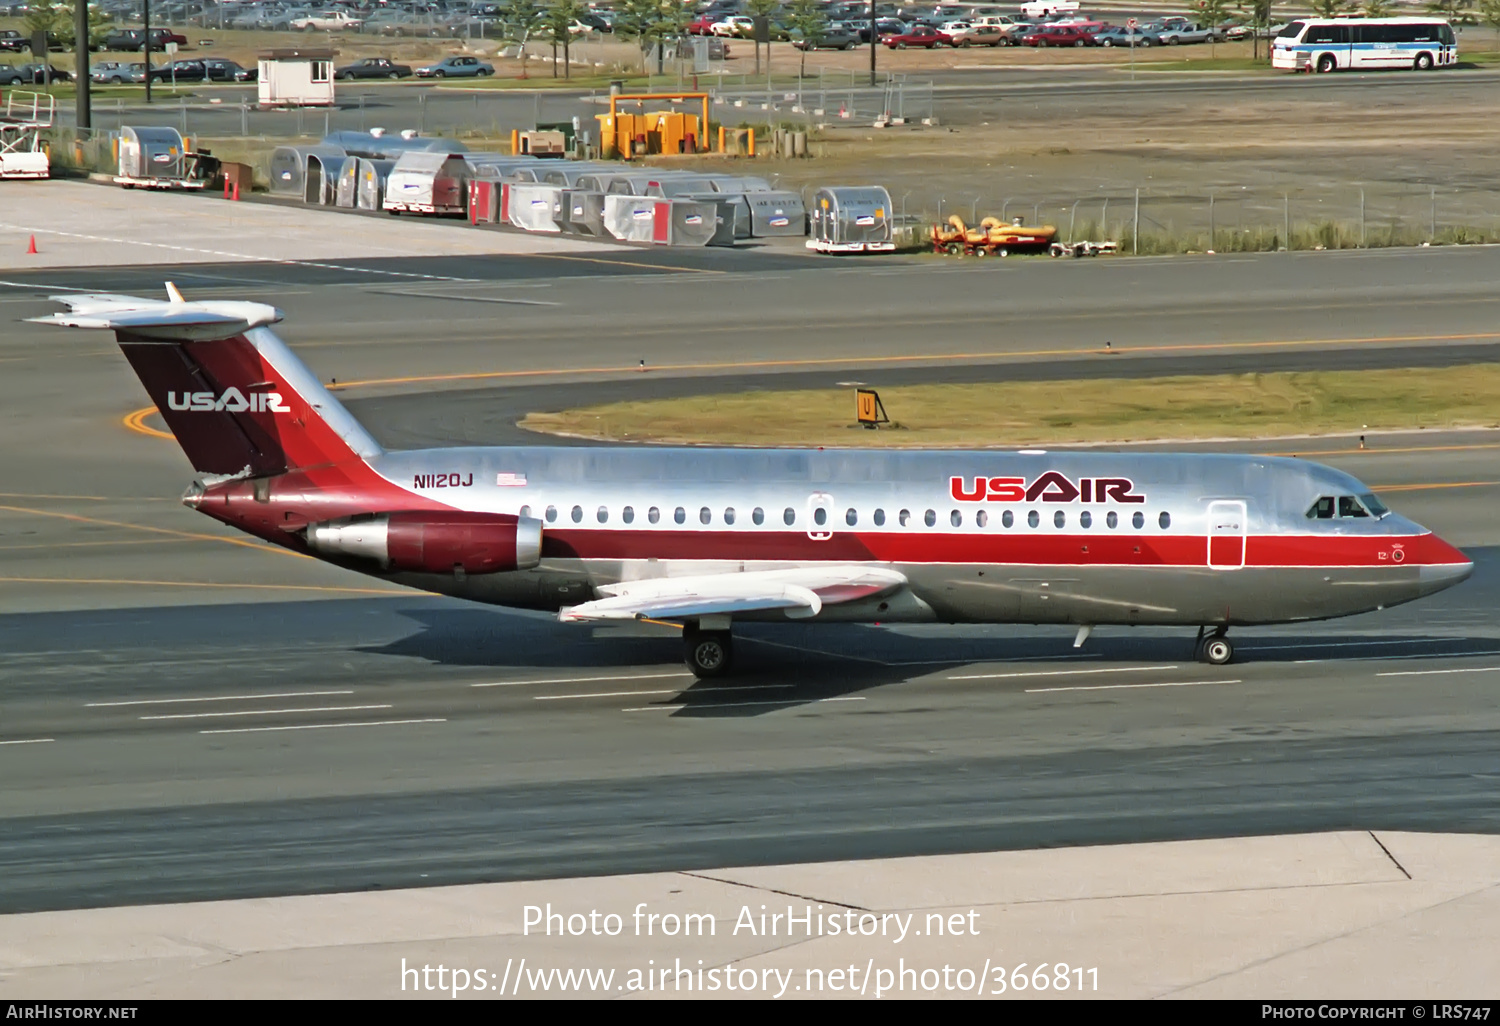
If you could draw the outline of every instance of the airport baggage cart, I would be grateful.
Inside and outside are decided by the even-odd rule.
[[[514,226],[530,232],[559,232],[563,229],[559,222],[563,214],[562,197],[564,189],[560,186],[531,182],[511,182],[506,184],[509,197],[506,212],[508,222]]]
[[[382,206],[386,212],[443,215],[464,214],[466,201],[465,184],[470,174],[464,153],[445,151],[409,151],[398,158],[388,177]]]
[[[806,244],[808,248],[824,253],[885,252],[894,250],[892,209],[888,190],[878,186],[821,188],[814,194],[810,222],[810,237]]]
[[[50,155],[41,133],[52,126],[55,116],[55,98],[45,94],[12,91],[7,95],[5,106],[0,112],[0,179],[50,178]]]

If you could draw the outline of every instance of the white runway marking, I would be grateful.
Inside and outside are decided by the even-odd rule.
[[[1490,667],[1470,667],[1413,671],[1391,671],[1379,672],[1375,676],[1400,676],[1423,675],[1433,675],[1482,672],[1491,672],[1500,671],[1500,666],[1492,666]]]
[[[222,696],[111,701],[85,703],[85,708],[130,706],[164,704],[274,699],[293,697],[316,697],[353,694],[353,690],[318,690],[308,691]]]
[[[1352,642],[1287,644],[1263,646],[1240,646],[1243,652],[1327,648],[1388,646],[1397,645],[1432,644],[1447,643],[1453,639],[1432,638],[1431,639],[1395,640],[1376,640]]]
[[[684,689],[678,688],[667,689],[623,691],[616,692],[534,696],[534,700],[541,701],[632,696],[636,695],[669,694],[679,693]],[[790,684],[769,685],[717,686],[700,690],[694,695],[704,695],[713,693],[737,691],[750,691],[793,688]]]
[[[1046,677],[1054,676],[1156,671],[1178,669],[1178,665],[1165,665],[1095,668],[1075,670],[1031,671],[968,675],[950,676],[944,679],[951,680],[979,680],[1013,678]]]
[[[25,739],[0,741],[0,745],[22,745],[29,744],[50,743],[56,740],[51,738],[36,738],[34,739]]]
[[[260,716],[286,714],[317,713],[331,711],[358,711],[393,708],[392,704],[370,704],[345,706],[251,710],[179,714],[147,715],[138,718],[144,721],[175,720],[199,718],[218,718],[256,715]]]
[[[1379,657],[1385,661],[1425,659],[1487,656],[1500,655],[1500,650],[1486,650],[1477,652],[1433,653],[1424,652],[1411,654],[1390,655]],[[1331,658],[1308,659],[1294,660],[1293,664],[1312,664],[1339,661]]]
[[[360,721],[326,724],[214,729],[202,730],[198,733],[205,735],[305,730],[328,729],[348,727],[364,727],[411,724],[446,723],[446,718],[425,718],[379,721]]]
[[[1082,686],[1068,686],[1048,688],[1027,689],[1026,693],[1038,693],[1127,689],[1182,687],[1206,685],[1229,684],[1242,683],[1241,679],[1228,679],[1180,682],[1163,682]]]
[[[865,696],[843,696],[806,701],[794,699],[778,700],[743,701],[738,702],[693,704],[681,703],[656,705],[652,706],[623,708],[621,712],[674,711],[682,709],[713,709],[733,707],[762,706],[788,706],[804,704],[867,700]]]
[[[521,680],[470,684],[475,688],[506,687],[545,684],[562,684],[633,680],[660,679],[692,676],[691,672],[683,671],[624,675],[617,675],[529,680]]]

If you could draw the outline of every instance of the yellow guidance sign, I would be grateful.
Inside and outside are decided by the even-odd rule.
[[[869,429],[876,429],[879,424],[890,422],[877,391],[872,389],[858,388],[856,392],[856,413],[858,423]]]

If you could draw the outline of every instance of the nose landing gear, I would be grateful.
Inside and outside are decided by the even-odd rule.
[[[1227,626],[1220,626],[1215,628],[1212,634],[1205,638],[1205,628],[1200,626],[1195,644],[1195,659],[1213,665],[1224,665],[1232,661],[1234,654],[1234,647],[1227,637]]]

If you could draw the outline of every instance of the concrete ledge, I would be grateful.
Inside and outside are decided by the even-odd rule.
[[[615,970],[605,992],[622,996],[666,966],[673,974],[650,996],[694,996],[715,977],[722,983],[710,996],[747,996],[721,987],[726,969],[755,996],[846,996],[871,975],[863,994],[900,982],[902,969],[934,971],[885,996],[937,996],[923,981],[981,977],[987,963],[990,994],[996,967],[1097,968],[1098,996],[1147,997],[1410,999],[1495,996],[1500,935],[1500,836],[1333,833],[797,865],[0,916],[0,998],[438,996],[436,967],[461,968],[491,996],[503,977],[528,994],[539,970]],[[684,936],[673,918],[692,914],[713,917],[713,935]],[[558,913],[550,936],[526,923],[527,905]],[[401,971],[430,966],[425,983]],[[844,923],[874,935],[847,934]]]

